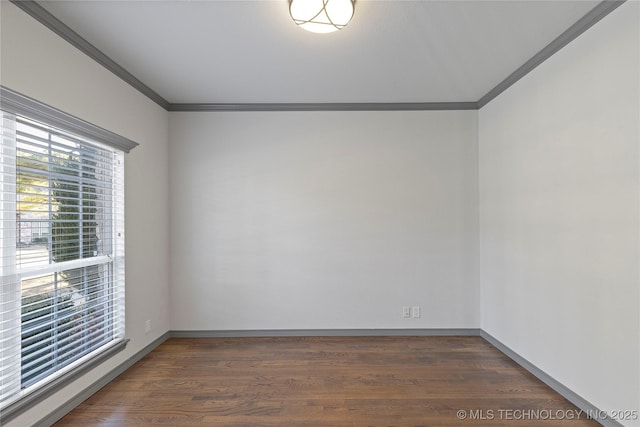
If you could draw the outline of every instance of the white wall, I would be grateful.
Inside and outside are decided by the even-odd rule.
[[[483,329],[582,397],[604,410],[636,410],[640,409],[639,372],[639,281],[639,225],[640,58],[639,2],[627,2],[481,110],[479,119],[480,171],[480,266]],[[636,422],[626,421],[625,425],[640,425]]]
[[[477,111],[449,112],[304,112],[170,113],[172,330],[406,328],[477,328],[480,322],[477,277]],[[422,306],[421,319],[402,319],[402,305]]]
[[[126,189],[126,305],[126,336],[132,339],[125,350],[13,421],[7,426],[27,426],[38,420],[150,343],[169,329],[168,302],[168,136],[168,113],[8,2],[1,1],[1,53],[0,83],[7,87],[140,143],[125,159]],[[152,320],[152,332],[144,335],[144,323],[146,319]]]

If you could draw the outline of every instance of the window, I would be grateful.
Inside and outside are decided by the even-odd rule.
[[[2,88],[0,172],[0,406],[3,410],[66,375],[107,351],[124,343],[124,208],[123,173],[124,153],[122,149],[105,144],[105,131]],[[87,135],[96,129],[101,138],[92,138]]]

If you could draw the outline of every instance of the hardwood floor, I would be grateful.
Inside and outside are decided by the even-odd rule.
[[[162,424],[168,426],[361,426],[514,426],[599,426],[595,421],[577,417],[578,409],[516,364],[480,337],[311,337],[307,338],[171,338],[119,377],[58,422],[55,426],[118,426]]]

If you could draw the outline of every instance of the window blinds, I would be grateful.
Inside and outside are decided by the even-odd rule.
[[[67,371],[108,347],[124,339],[124,219],[123,152],[100,144],[85,137],[24,117],[2,111],[2,146],[0,150],[0,269],[1,276],[0,305],[0,408],[41,384]]]

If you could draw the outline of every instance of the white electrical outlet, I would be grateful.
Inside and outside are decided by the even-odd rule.
[[[413,312],[413,318],[420,318],[421,312],[420,307],[418,306],[413,306],[412,310]]]
[[[149,334],[147,333],[151,332],[151,320],[146,320],[145,325],[145,334]]]
[[[403,306],[403,318],[410,318],[411,316],[410,307],[408,306]]]

